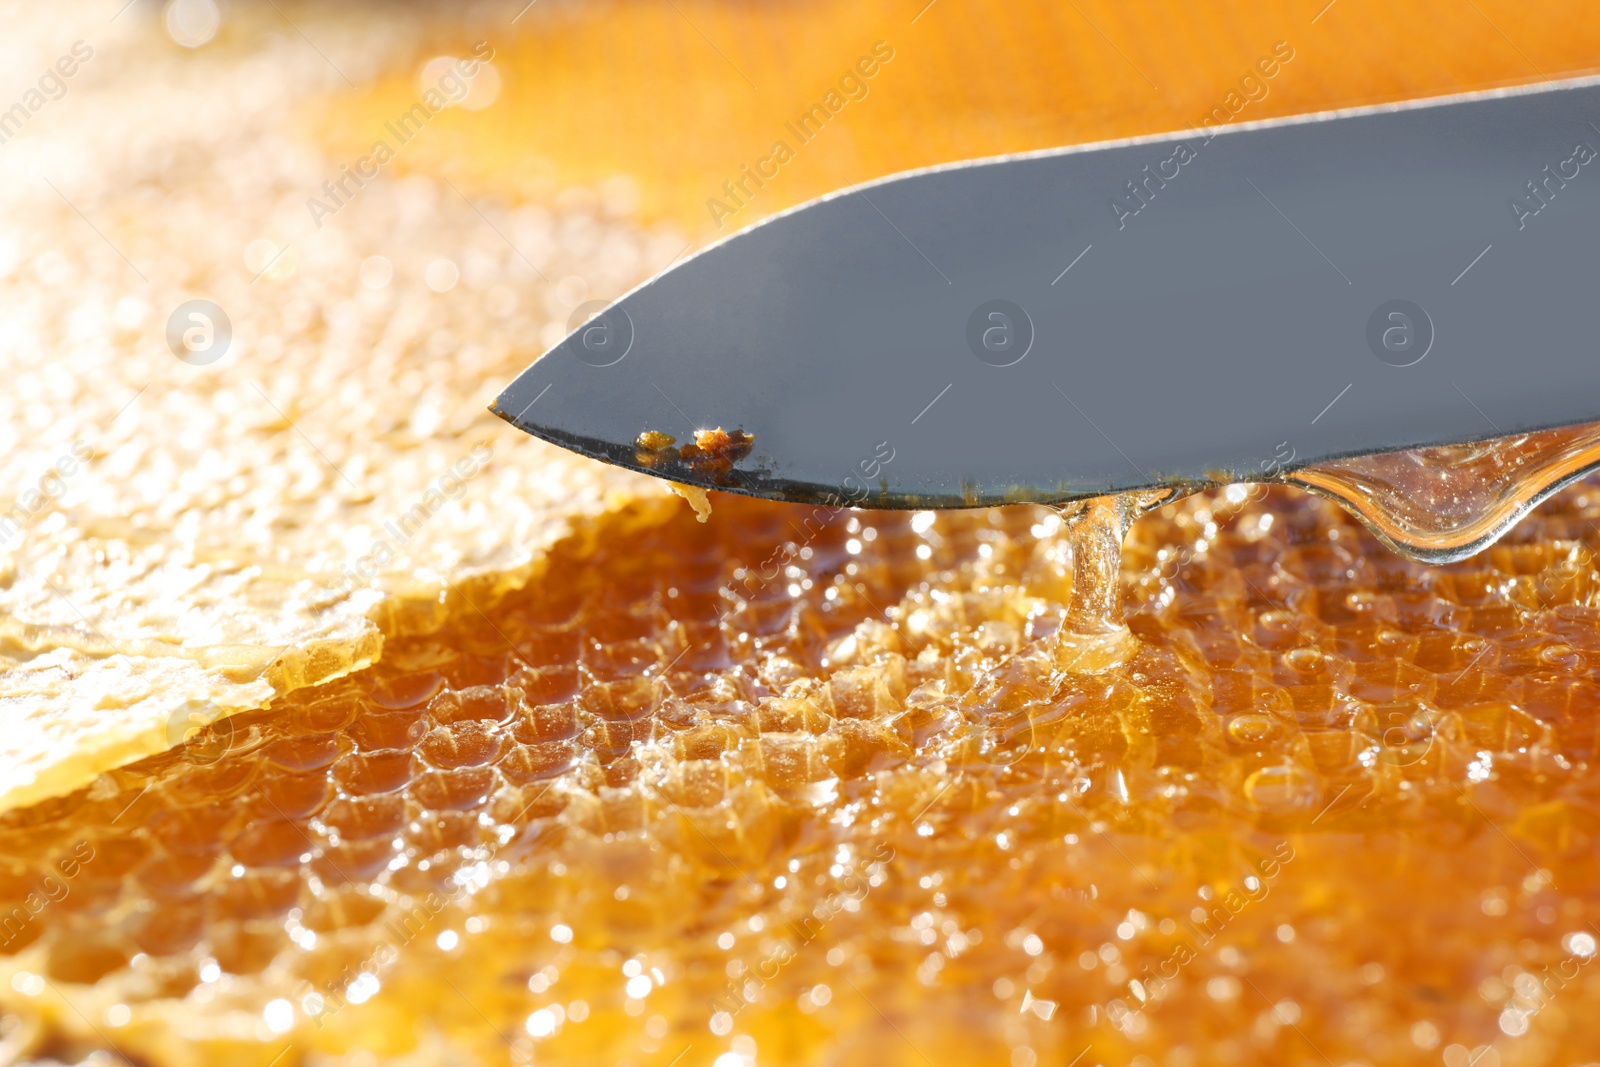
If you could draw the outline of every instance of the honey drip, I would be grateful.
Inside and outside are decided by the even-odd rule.
[[[1138,644],[1124,619],[1120,583],[1123,543],[1134,520],[1144,511],[1171,498],[1168,492],[1139,491],[1081,500],[1064,512],[1073,578],[1066,614],[1056,642],[1055,665],[1062,670],[1075,673],[1094,673],[1122,663],[1133,654]]]
[[[1543,499],[1600,465],[1600,422],[1522,434],[1462,445],[1443,446],[1349,458],[1302,468],[1286,474],[1285,480],[1327,496],[1347,508],[1390,548],[1412,559],[1433,564],[1451,563],[1472,556],[1495,542]]]
[[[1436,565],[1461,561],[1491,546],[1544,499],[1600,466],[1600,422],[1472,442],[1352,457],[1295,469],[1281,479],[1332,499],[1352,513],[1389,548],[1414,561]],[[1069,673],[1095,673],[1127,661],[1138,645],[1124,618],[1119,580],[1123,545],[1132,524],[1143,512],[1189,493],[1191,487],[1181,486],[1162,491],[1138,491],[1080,500],[1063,509],[1072,578],[1065,615],[1054,645],[1054,666]]]

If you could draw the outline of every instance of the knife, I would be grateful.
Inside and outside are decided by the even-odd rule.
[[[844,190],[777,215],[700,251],[587,318],[504,389],[491,410],[524,431],[593,458],[693,486],[790,501],[882,508],[935,508],[1070,500],[1135,489],[1271,480],[1298,466],[1421,446],[1458,443],[1600,420],[1595,287],[1600,278],[1600,86],[1591,79],[978,160],[914,171]]]

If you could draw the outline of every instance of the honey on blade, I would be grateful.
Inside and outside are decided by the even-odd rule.
[[[1595,953],[1600,813],[1593,771],[1600,621],[1594,570],[1562,565],[1593,548],[1600,493],[1584,484],[1559,494],[1482,556],[1444,568],[1404,561],[1330,503],[1290,489],[1213,491],[1159,509],[1132,527],[1120,576],[1133,653],[1098,672],[1061,672],[1047,655],[1065,618],[1060,516],[1032,506],[945,514],[814,512],[724,497],[704,527],[685,512],[657,527],[618,513],[562,546],[543,581],[428,638],[393,639],[375,668],[210,730],[173,753],[107,775],[82,793],[0,817],[5,917],[18,915],[0,983],[9,1011],[46,1020],[36,1047],[65,1054],[105,1046],[156,1063],[313,1063],[312,1053],[459,1063],[1056,1064],[1466,1064],[1487,1045],[1503,1064],[1569,1064],[1600,1046]],[[67,888],[34,909],[44,878]]]
[[[1312,489],[1344,504],[1389,546],[1424,562],[1445,563],[1467,558],[1492,543],[1552,492],[1600,465],[1600,424],[1584,424],[1471,443],[1353,457],[1302,468],[1286,474],[1284,480]]]

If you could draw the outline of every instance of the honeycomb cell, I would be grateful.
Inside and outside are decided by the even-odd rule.
[[[311,862],[310,869],[325,886],[353,885],[358,886],[370,885],[389,866],[397,850],[393,839],[373,837],[364,839],[347,839],[335,844],[327,844],[321,847]]]
[[[245,920],[274,918],[286,913],[298,902],[303,882],[298,872],[279,869],[246,870],[220,883],[210,898],[212,918]]]
[[[122,939],[113,935],[95,937],[86,935],[68,940],[58,940],[52,944],[45,962],[51,977],[62,982],[89,984],[125,967],[131,954]]]
[[[298,775],[280,774],[266,776],[259,782],[255,796],[246,800],[245,809],[249,818],[269,818],[275,815],[287,819],[302,819],[314,814],[322,808],[332,794],[332,787],[325,772]]]
[[[469,766],[458,769],[431,771],[419,776],[412,785],[411,795],[422,807],[435,811],[465,811],[475,809],[483,804],[498,786],[500,779],[492,767]]]
[[[206,900],[200,896],[176,899],[168,899],[144,905],[126,920],[125,927],[129,941],[141,952],[154,957],[179,957],[188,955],[201,941],[205,934],[210,916]]]
[[[334,771],[335,780],[345,791],[357,796],[392,792],[407,785],[412,779],[414,771],[414,754],[405,748],[352,755],[341,761]]]
[[[227,848],[233,858],[248,867],[269,867],[299,864],[312,846],[305,829],[297,822],[286,817],[256,822],[248,826],[228,843]]]
[[[251,975],[263,971],[290,942],[281,922],[265,920],[249,921],[218,920],[212,923],[208,931],[208,946],[221,970],[232,975]]]
[[[428,722],[420,706],[397,711],[369,710],[354,721],[350,730],[350,737],[361,752],[410,749],[428,730]]]
[[[262,750],[263,757],[272,765],[293,772],[303,772],[325,767],[341,755],[341,737],[337,732],[296,737],[266,745]]]
[[[579,757],[579,750],[572,742],[559,742],[523,744],[511,750],[496,766],[500,773],[512,785],[526,785],[533,782],[557,778],[575,767]]]
[[[447,726],[437,727],[422,738],[418,745],[419,754],[432,767],[443,770],[473,767],[494,763],[505,753],[510,743],[499,723],[492,720],[466,720]]]
[[[398,710],[414,708],[426,704],[445,687],[445,679],[435,671],[422,671],[394,675],[386,672],[381,681],[376,679],[364,695],[370,703],[384,709]]]
[[[135,874],[141,888],[154,902],[188,897],[196,883],[217,865],[219,858],[215,853],[200,851],[170,853],[163,851],[152,854]]]

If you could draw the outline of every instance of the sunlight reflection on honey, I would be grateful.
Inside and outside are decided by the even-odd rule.
[[[1560,563],[1593,542],[1600,495],[1583,485],[1560,494],[1480,558],[1443,568],[1403,561],[1331,504],[1289,490],[1236,487],[1162,507],[1132,527],[1121,581],[1137,653],[1098,674],[1061,673],[1051,650],[1064,616],[1059,515],[1032,506],[934,515],[820,513],[808,539],[785,507],[722,496],[703,527],[685,509],[666,524],[572,539],[542,582],[431,637],[394,640],[376,668],[238,720],[223,759],[202,739],[0,823],[8,912],[74,847],[95,853],[11,945],[12,991],[133,1009],[111,1038],[131,1050],[162,1047],[163,1019],[229,1048],[402,1051],[444,1039],[460,1062],[621,1063],[706,1063],[730,1053],[767,1063],[1069,1062],[1234,1063],[1438,1063],[1446,1047],[1493,1045],[1503,1063],[1562,1063],[1597,1040],[1590,961],[1600,885],[1593,778],[1600,616],[1592,570],[1570,575]],[[229,1009],[257,1020],[230,1035]]]

